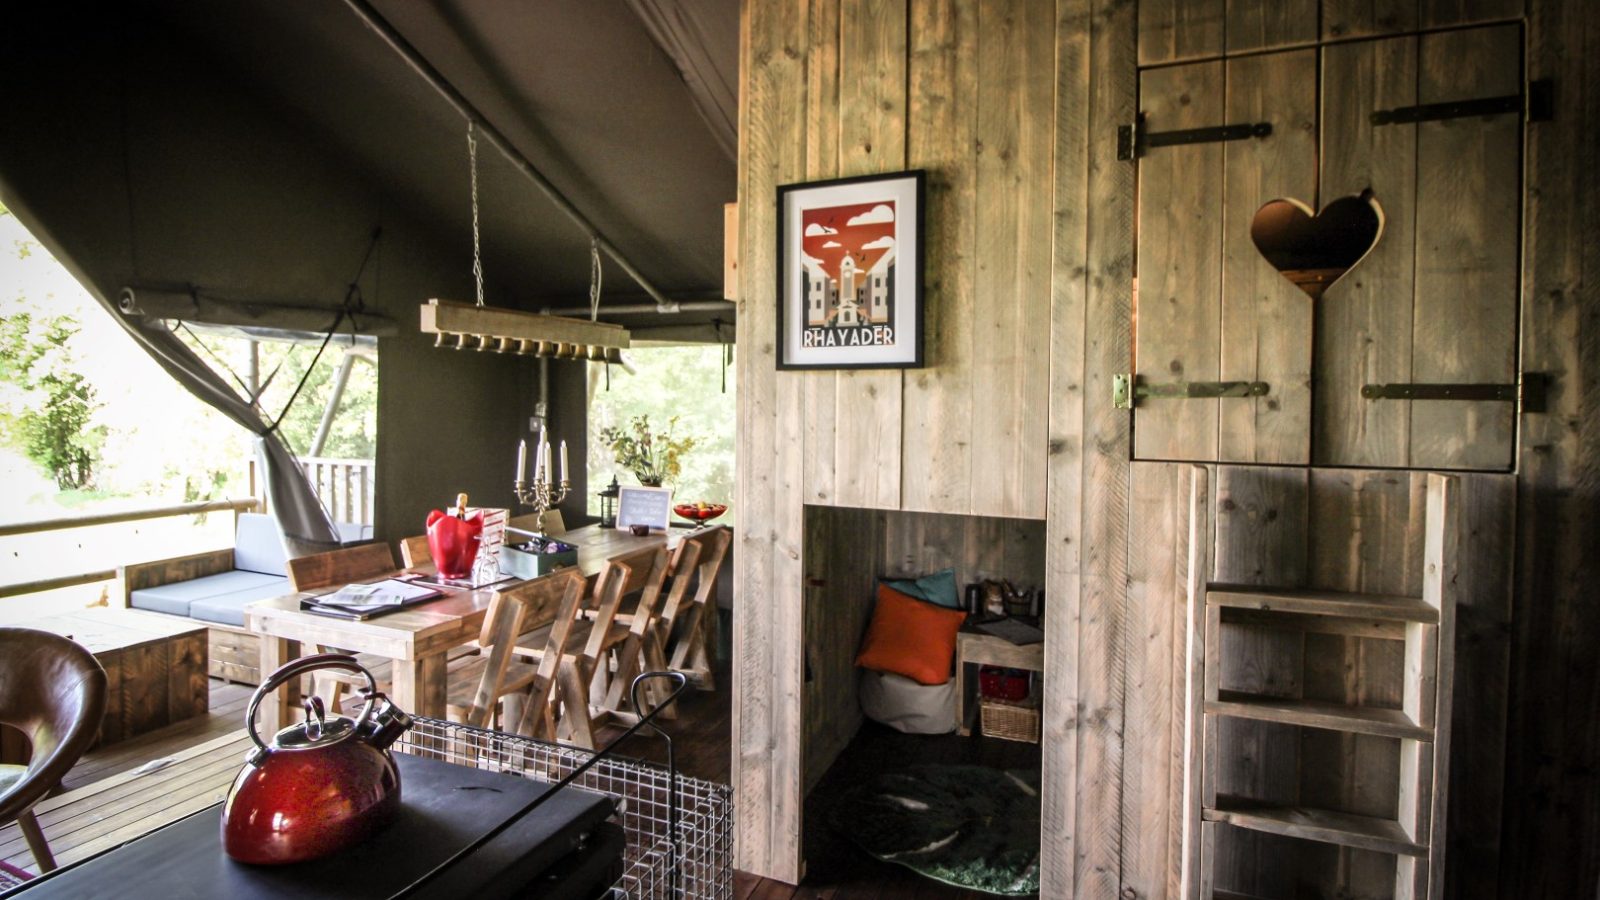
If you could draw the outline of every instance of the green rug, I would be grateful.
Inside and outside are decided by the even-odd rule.
[[[1038,893],[1040,820],[1039,777],[1038,771],[1008,771],[972,766],[924,765],[879,777],[875,781],[848,789],[831,811],[831,825],[878,859],[905,866],[925,876],[957,886],[1000,895],[1023,896]]]

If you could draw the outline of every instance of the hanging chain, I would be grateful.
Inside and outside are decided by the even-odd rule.
[[[591,236],[591,281],[589,295],[591,310],[591,322],[598,320],[597,319],[602,287],[603,275],[598,236]]]
[[[469,118],[467,137],[471,183],[471,204],[473,251],[473,272],[476,289],[476,305],[482,308],[485,304],[482,263],[481,263],[478,186],[477,145],[474,136],[474,123]]]

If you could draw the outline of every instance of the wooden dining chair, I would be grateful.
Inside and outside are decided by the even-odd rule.
[[[528,514],[509,518],[506,523],[508,528],[513,530],[513,534],[508,537],[509,542],[515,543],[523,538],[521,533],[540,532],[552,537],[566,533],[567,529],[561,511],[557,509],[551,509],[539,514]]]
[[[498,727],[529,737],[554,741],[556,734],[553,710],[559,667],[579,620],[578,612],[587,583],[578,569],[569,567],[494,593],[486,616],[482,640],[485,652],[452,665],[448,711],[453,720],[480,727],[495,727],[497,709],[503,709]],[[516,660],[518,644],[529,642],[533,631],[543,634],[544,642],[537,663],[531,664]]]
[[[665,578],[668,557],[664,546],[652,546],[618,555],[608,560],[597,577],[593,595],[593,618],[577,617],[558,666],[558,684],[561,700],[561,713],[558,720],[558,734],[562,739],[590,749],[596,748],[594,732],[606,714],[591,699],[605,696],[608,676],[607,657],[610,650],[626,640],[630,629],[614,620],[623,596],[649,589],[658,592]],[[517,643],[516,653],[545,661],[546,636],[542,628]]]
[[[653,682],[645,687],[645,709],[633,709],[630,691],[633,679],[643,671],[666,669],[665,654],[658,634],[661,610],[666,606],[679,606],[690,581],[686,576],[673,578],[670,589],[662,591],[663,583],[674,571],[688,571],[693,569],[704,545],[700,541],[684,540],[670,555],[659,576],[647,583],[632,612],[625,620],[618,615],[614,620],[627,629],[627,637],[611,652],[615,667],[602,706],[614,715],[630,723],[653,708],[664,696],[666,688]],[[663,711],[663,718],[674,718],[676,713],[669,709]]]
[[[399,543],[402,563],[404,567],[411,568],[433,564],[427,537],[425,534],[402,538]]]
[[[681,547],[692,542],[699,544],[700,550],[696,559],[674,573],[674,587],[660,613],[656,634],[662,648],[666,668],[686,672],[698,688],[714,691],[715,681],[707,644],[708,627],[715,613],[715,586],[731,545],[732,531],[725,526],[716,526],[685,538]],[[678,590],[676,581],[687,577],[691,571],[696,582],[693,596],[684,601],[685,591]]]
[[[296,592],[307,592],[374,579],[397,570],[392,550],[386,543],[380,542],[355,546],[287,560],[287,572],[291,589]],[[365,685],[365,680],[347,673],[324,670],[313,675],[312,692],[323,699],[327,709],[338,711],[345,687]],[[357,654],[357,660],[372,672],[378,681],[387,683],[392,678],[389,661],[369,654]],[[316,651],[323,653],[346,652],[341,649],[319,644]]]
[[[666,695],[666,685],[646,684],[645,697],[648,709],[633,709],[628,690],[638,672],[667,669],[666,645],[662,640],[663,622],[667,621],[666,631],[670,631],[669,610],[679,610],[686,606],[683,600],[693,580],[694,570],[707,543],[697,540],[682,540],[667,563],[667,576],[672,580],[666,591],[658,591],[658,602],[651,604],[650,597],[640,596],[637,607],[625,617],[619,615],[618,620],[629,629],[627,638],[613,655],[616,665],[616,674],[606,695],[605,706],[629,723],[649,711]],[[672,709],[664,709],[661,716],[670,719],[676,715]]]
[[[608,560],[597,584],[595,614],[592,620],[586,620],[587,633],[582,644],[574,642],[573,649],[564,656],[561,666],[562,724],[568,738],[583,747],[596,749],[595,731],[608,713],[592,700],[607,696],[610,679],[608,654],[628,638],[630,629],[614,620],[624,597],[639,591],[641,608],[647,603],[653,608],[666,578],[669,558],[665,546],[654,546],[624,553]]]
[[[291,590],[297,592],[309,591],[371,579],[394,572],[397,568],[392,551],[386,543],[378,542],[335,550],[287,560],[287,572]]]

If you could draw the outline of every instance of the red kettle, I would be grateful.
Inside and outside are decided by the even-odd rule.
[[[299,658],[278,669],[259,686],[247,708],[247,730],[257,746],[231,786],[222,817],[222,840],[226,855],[241,862],[257,864],[294,863],[322,857],[357,843],[388,823],[399,810],[401,793],[399,770],[387,748],[412,725],[412,719],[379,692],[373,675],[348,654],[321,654]],[[320,697],[305,699],[306,721],[277,732],[268,746],[256,731],[256,713],[263,698],[289,680],[320,669],[337,669],[366,676],[365,703],[357,718],[326,717]]]

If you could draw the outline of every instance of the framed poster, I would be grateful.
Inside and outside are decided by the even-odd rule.
[[[778,369],[839,369],[910,368],[923,366],[924,171],[914,171],[780,186],[778,190]]]
[[[671,510],[671,490],[665,487],[620,487],[616,528],[624,530],[635,524],[645,525],[653,529],[668,529]]]

